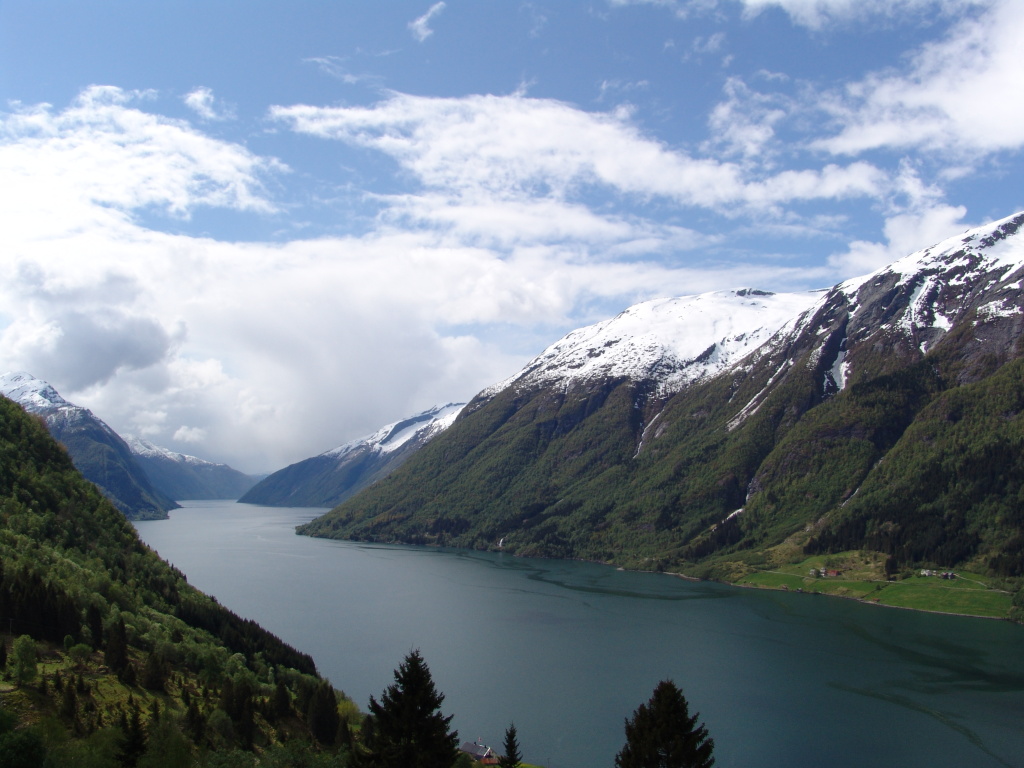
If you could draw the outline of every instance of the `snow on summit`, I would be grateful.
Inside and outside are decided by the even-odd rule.
[[[224,466],[193,456],[173,451],[154,444],[149,441],[132,434],[125,434],[123,438],[134,455],[150,458],[163,458],[177,463],[204,466]]]
[[[751,288],[672,298],[655,299],[632,306],[613,318],[572,332],[548,348],[509,383],[549,383],[560,380],[566,383],[600,377],[640,379],[657,378],[665,393],[676,391],[689,383],[714,374],[735,363],[766,341],[787,322],[813,305],[820,297],[820,292],[772,293]]]
[[[50,384],[25,372],[7,372],[0,375],[0,393],[31,411],[36,412],[47,409],[70,405]]]
[[[466,403],[450,403],[443,406],[437,406],[415,416],[384,426],[373,434],[348,442],[321,455],[331,457],[341,457],[359,448],[364,447],[379,453],[388,453],[397,450],[414,438],[425,441],[437,433],[445,430],[455,419],[464,407]]]

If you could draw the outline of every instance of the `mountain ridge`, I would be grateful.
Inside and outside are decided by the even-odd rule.
[[[345,443],[337,447],[274,472],[255,485],[240,498],[239,502],[274,506],[303,506],[328,507],[337,504],[394,471],[424,445],[451,425],[464,407],[464,403],[447,403],[384,426],[371,434]]]

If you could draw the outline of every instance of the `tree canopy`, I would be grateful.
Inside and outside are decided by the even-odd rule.
[[[382,693],[380,702],[371,696],[369,704],[370,714],[363,726],[363,749],[356,754],[357,763],[368,768],[450,768],[458,756],[457,745],[457,732],[450,730],[451,716],[444,716],[439,709],[445,696],[436,690],[430,671],[417,649],[407,655],[394,674],[395,682]]]
[[[690,715],[688,703],[681,691],[672,681],[661,681],[656,687],[650,700],[639,707],[625,724],[626,743],[615,759],[616,768],[709,768],[714,765],[713,751],[714,743],[703,723],[697,725],[699,713]]]

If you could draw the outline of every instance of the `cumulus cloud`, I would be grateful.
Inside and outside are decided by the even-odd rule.
[[[414,37],[421,43],[434,33],[429,25],[431,21],[445,9],[446,4],[443,0],[432,5],[426,13],[409,23],[408,26]]]

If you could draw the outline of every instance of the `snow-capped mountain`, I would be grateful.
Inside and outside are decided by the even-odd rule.
[[[748,290],[645,302],[607,321],[569,333],[509,379],[479,393],[451,426],[392,475],[300,530],[311,535],[497,548],[528,554],[586,558],[646,567],[681,567],[733,557],[727,568],[742,570],[745,557],[767,559],[767,549],[786,543],[786,551],[826,552],[862,548],[880,551],[899,564],[975,562],[1000,574],[1024,574],[1024,528],[1015,501],[1024,491],[1024,345],[1024,214],[1017,214],[925,248],[875,272],[816,293],[774,295]]]
[[[631,307],[611,319],[571,332],[543,352],[514,377],[488,390],[499,391],[508,386],[522,387],[558,384],[564,386],[593,379],[627,378],[636,381],[653,380],[659,383],[659,394],[670,395],[691,383],[713,376],[741,359],[766,341],[789,320],[815,303],[822,292],[774,293],[749,288],[733,291],[721,291],[692,296],[651,300]]]
[[[129,448],[155,487],[175,500],[194,499],[237,499],[256,483],[257,479],[238,471],[223,463],[215,463],[193,456],[172,451],[156,445],[149,441],[133,435],[125,435],[124,438]]]
[[[257,484],[241,498],[240,502],[278,506],[333,506],[393,471],[433,438],[451,426],[465,405],[461,403],[450,403],[385,426],[370,435],[357,439],[273,473]]]
[[[48,383],[25,372],[8,372],[0,375],[0,393],[17,402],[27,411],[42,416],[52,436],[64,445],[78,470],[93,483],[130,519],[154,519],[167,517],[167,511],[178,506],[173,500],[155,488],[137,463],[124,440],[89,410],[68,402]]]

